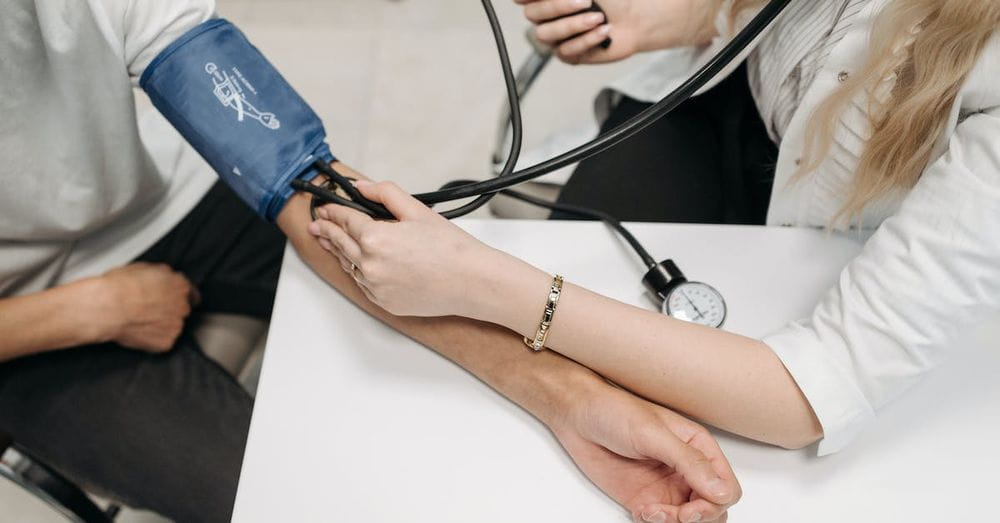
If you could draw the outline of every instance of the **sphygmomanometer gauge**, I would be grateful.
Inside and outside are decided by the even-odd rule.
[[[727,307],[723,296],[714,288],[706,283],[688,280],[673,260],[668,259],[652,266],[643,279],[643,283],[650,293],[661,301],[661,309],[663,313],[676,319],[715,328],[722,327],[727,315]]]
[[[685,281],[673,287],[662,302],[662,312],[677,319],[716,328],[721,327],[725,320],[727,311],[724,299],[718,291],[709,285],[701,282]]]

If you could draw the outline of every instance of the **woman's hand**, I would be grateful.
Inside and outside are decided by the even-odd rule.
[[[322,219],[311,224],[309,230],[326,250],[337,256],[343,269],[352,275],[369,300],[396,316],[438,316],[459,315],[481,319],[471,308],[476,304],[471,293],[488,294],[488,282],[483,281],[484,273],[503,270],[503,264],[513,264],[516,260],[483,244],[390,182],[374,183],[360,180],[356,185],[366,198],[384,204],[399,221],[377,221],[362,213],[339,205],[327,205],[316,211]]]
[[[602,490],[629,511],[636,522],[675,523],[704,522],[726,522],[728,508],[740,499],[742,491],[728,462],[712,435],[701,426],[669,410],[641,399],[602,381],[582,394],[578,392],[564,419],[553,423],[553,432],[583,472]]]
[[[582,12],[591,6],[593,0],[513,0],[524,7],[525,17],[534,24],[536,37],[539,41],[554,48],[556,55],[563,61],[571,64],[612,62],[622,60],[640,52],[704,43],[714,36],[714,2],[690,0],[598,0],[606,16],[598,12]],[[613,43],[606,50],[599,46],[610,37]]]
[[[197,291],[186,277],[163,264],[135,263],[110,271],[96,280],[102,290],[97,306],[100,321],[105,325],[103,341],[113,341],[122,346],[150,352],[165,352],[170,350],[183,329],[185,318],[190,314],[192,305],[199,300]]]

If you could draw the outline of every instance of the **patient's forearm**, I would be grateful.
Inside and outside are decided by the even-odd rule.
[[[395,329],[438,352],[469,371],[550,426],[555,423],[564,411],[563,405],[570,391],[600,382],[600,378],[587,369],[554,353],[533,353],[525,348],[520,339],[508,330],[498,326],[458,317],[434,318],[399,317],[391,315],[367,300],[350,275],[345,273],[335,258],[321,248],[307,230],[310,220],[308,195],[298,194],[290,200],[278,218],[278,223],[302,258],[325,280],[358,306]],[[338,165],[338,170],[347,171],[344,166]]]
[[[41,292],[18,297],[0,299],[0,362],[47,351],[77,346],[98,341],[101,333],[100,314],[94,312],[100,308],[94,302],[97,285],[96,280],[92,279],[55,287]]]

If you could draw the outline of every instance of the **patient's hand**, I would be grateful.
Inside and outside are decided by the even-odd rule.
[[[96,279],[102,290],[96,294],[88,306],[95,310],[103,311],[98,315],[102,328],[101,341],[113,341],[124,347],[155,353],[170,351],[182,331],[185,319],[198,299],[198,291],[186,277],[166,265],[138,262],[110,271]]]
[[[583,472],[600,488],[629,511],[637,522],[675,523],[727,521],[726,510],[741,498],[741,489],[723,453],[710,433],[699,425],[671,411],[643,400],[610,385],[597,385],[590,394],[580,394],[562,423],[554,423],[553,432]]]
[[[513,0],[524,7],[525,17],[535,25],[535,34],[539,41],[553,47],[556,54],[562,61],[573,64],[613,62],[627,58],[639,52],[705,43],[714,35],[714,17],[717,3],[688,0],[597,0],[607,17],[592,12],[577,13],[591,6],[591,0]],[[605,50],[598,45],[608,38],[612,38],[612,45]]]

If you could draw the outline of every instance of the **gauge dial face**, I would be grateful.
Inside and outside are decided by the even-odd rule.
[[[709,285],[699,282],[685,282],[672,290],[663,303],[663,312],[668,315],[680,320],[708,326],[715,328],[721,327],[726,317],[726,304],[721,294]]]

